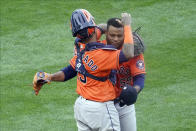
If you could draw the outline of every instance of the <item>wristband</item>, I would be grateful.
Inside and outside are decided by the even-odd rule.
[[[124,43],[131,44],[133,44],[133,38],[131,28],[129,25],[125,25],[124,28]]]

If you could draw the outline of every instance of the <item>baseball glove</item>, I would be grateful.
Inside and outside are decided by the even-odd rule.
[[[126,105],[128,106],[134,104],[136,102],[138,93],[137,92],[135,88],[129,85],[125,85],[123,88],[121,93],[119,97],[120,103],[119,104],[121,108],[123,106]]]
[[[133,33],[134,47],[134,56],[137,56],[141,54],[142,53],[143,54],[145,49],[145,45],[144,45],[143,41],[138,33],[141,28],[142,27],[137,28]]]
[[[48,73],[41,71],[39,72],[37,72],[34,77],[33,82],[33,88],[35,92],[35,95],[38,95],[39,92],[42,87],[45,83],[50,83],[51,79],[51,75]]]

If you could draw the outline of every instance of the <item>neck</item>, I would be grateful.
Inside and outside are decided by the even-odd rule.
[[[88,39],[83,41],[85,43],[89,43],[98,41],[96,39],[96,34],[94,33],[92,37]]]

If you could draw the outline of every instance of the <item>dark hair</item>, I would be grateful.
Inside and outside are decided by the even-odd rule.
[[[110,18],[107,22],[107,28],[108,30],[109,26],[113,26],[119,28],[123,27],[123,25],[117,21],[120,20],[121,22],[121,19],[119,18]]]

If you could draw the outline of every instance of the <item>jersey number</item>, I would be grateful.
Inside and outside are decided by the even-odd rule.
[[[79,78],[82,83],[86,83],[87,79],[86,81],[86,76],[81,74],[81,76]]]

